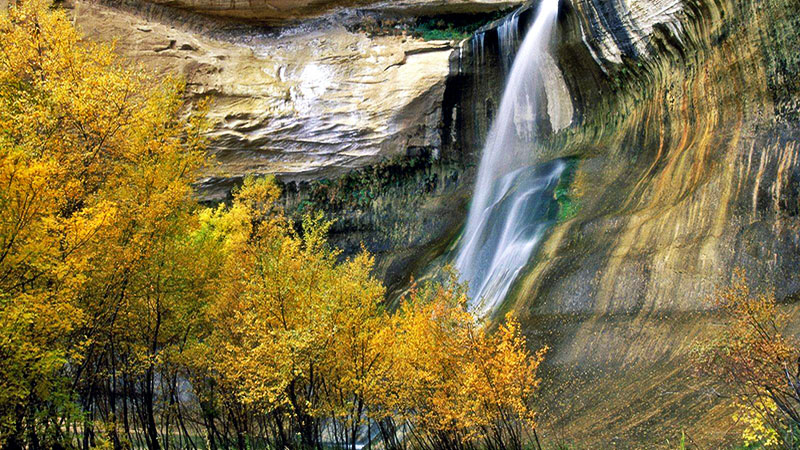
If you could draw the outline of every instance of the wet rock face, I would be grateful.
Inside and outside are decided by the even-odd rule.
[[[426,15],[460,13],[476,13],[500,10],[521,4],[523,0],[392,0],[388,1],[372,0],[253,0],[240,2],[224,0],[148,0],[153,3],[181,8],[200,13],[232,18],[264,21],[272,23],[282,23],[286,21],[319,16],[333,9],[343,7],[354,7],[391,12],[406,15]]]
[[[593,0],[575,0],[574,4],[575,12],[580,18],[580,29],[584,38],[584,43],[597,63],[603,66],[610,64],[622,64],[623,58],[636,59],[655,57],[657,50],[652,46],[657,29],[662,29],[677,37],[684,34],[685,2],[681,0],[640,0],[636,1],[614,0],[603,1]]]
[[[800,289],[795,272],[800,247],[789,237],[799,225],[796,212],[800,162],[797,158],[797,55],[790,49],[800,41],[796,3],[779,1],[766,5],[742,0],[723,2],[640,1],[631,4],[645,11],[663,11],[660,21],[636,22],[623,26],[624,32],[611,28],[594,32],[596,16],[634,17],[623,8],[604,13],[591,2],[576,2],[576,21],[566,18],[563,24],[567,42],[556,50],[572,94],[584,116],[581,124],[547,142],[546,156],[574,156],[578,161],[571,192],[581,207],[576,217],[557,226],[536,272],[526,282],[527,297],[536,296],[535,305],[522,300],[540,313],[631,314],[706,310],[704,300],[718,282],[726,282],[737,265],[748,269],[752,283],[777,289],[778,297],[788,297]],[[593,60],[577,59],[571,39],[582,41]],[[593,62],[601,68],[602,76],[574,75]],[[587,285],[587,289],[576,292],[575,285]],[[638,44],[639,49],[626,45],[627,41]]]
[[[392,301],[408,286],[408,276],[414,274],[416,279],[421,279],[421,270],[433,259],[444,252],[461,228],[470,198],[471,171],[459,159],[435,157],[421,148],[415,154],[355,170],[338,178],[286,184],[284,191],[285,209],[290,217],[299,220],[307,211],[324,212],[329,218],[335,218],[330,237],[335,246],[343,250],[345,257],[361,252],[363,244],[375,258],[375,274],[382,277],[389,290],[389,296]]]
[[[573,123],[563,130],[544,133],[536,150],[543,162],[558,157],[573,160],[564,199],[572,207],[550,231],[548,238],[504,306],[525,318],[531,337],[552,347],[548,358],[555,394],[546,394],[544,405],[569,405],[552,410],[548,426],[591,447],[617,439],[622,448],[644,448],[685,431],[696,440],[719,444],[726,426],[715,426],[731,418],[719,402],[709,401],[698,384],[689,382],[687,350],[716,326],[706,301],[717,285],[729,282],[736,267],[743,267],[753,286],[774,290],[800,324],[796,304],[800,258],[800,146],[800,73],[800,4],[791,0],[689,0],[575,1],[563,2],[554,59],[574,105]],[[482,141],[500,92],[496,30],[488,29],[481,44],[467,43],[460,54],[463,101],[452,106],[464,128],[453,139],[474,153]],[[640,417],[659,417],[657,423]]]
[[[542,161],[566,157],[576,161],[569,193],[579,207],[576,214],[557,225],[531,273],[507,306],[544,314],[629,314],[641,311],[694,311],[707,309],[702,300],[739,265],[751,270],[754,284],[775,286],[780,297],[790,296],[800,288],[794,278],[798,247],[789,237],[797,225],[798,137],[798,56],[788,49],[800,41],[795,6],[787,0],[761,5],[744,0],[721,2],[683,2],[672,0],[644,0],[626,3],[579,0],[563,4],[552,74],[568,93],[546,86],[547,102],[572,102],[573,113],[563,130],[544,108],[540,113],[549,124],[533,151]],[[461,46],[457,53],[459,101],[446,106],[445,117],[455,117],[448,144],[478,153],[500,98],[503,75],[498,28],[491,28]],[[523,31],[533,15],[524,10],[519,17]]]

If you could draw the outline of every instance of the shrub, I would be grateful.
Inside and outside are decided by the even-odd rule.
[[[743,438],[748,445],[758,443],[768,447],[795,449],[800,445],[800,435],[797,430],[800,425],[800,352],[794,339],[782,333],[789,317],[778,310],[773,293],[752,293],[742,270],[737,270],[733,282],[729,287],[719,290],[713,297],[713,303],[721,312],[724,322],[722,329],[712,338],[698,345],[695,350],[695,362],[701,373],[712,376],[733,390],[737,411],[735,417],[745,424]]]

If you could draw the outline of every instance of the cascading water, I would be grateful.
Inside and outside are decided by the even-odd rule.
[[[513,13],[500,24],[497,30],[500,47],[500,59],[504,75],[508,75],[509,71],[513,64],[515,59],[515,52],[519,39],[519,9]]]
[[[527,263],[546,230],[550,196],[565,166],[561,161],[538,167],[534,165],[536,119],[538,96],[542,86],[540,67],[554,30],[558,12],[558,0],[543,0],[539,6],[534,23],[524,39],[510,68],[504,67],[508,79],[499,109],[486,141],[478,171],[474,195],[463,237],[456,259],[456,267],[464,280],[469,282],[473,310],[484,313],[491,312],[507,294],[518,274]],[[513,14],[498,29],[502,64],[512,54],[518,42],[518,14]]]

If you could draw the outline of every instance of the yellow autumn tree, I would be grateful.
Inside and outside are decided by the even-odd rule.
[[[110,46],[85,42],[62,11],[43,0],[16,2],[0,20],[0,281],[0,440],[11,446],[40,447],[42,439],[64,442],[69,429],[80,429],[87,447],[107,438],[120,446],[117,426],[125,415],[129,435],[135,421],[147,430],[147,443],[156,447],[153,404],[149,400],[140,405],[144,414],[133,413],[129,391],[153,391],[155,372],[167,347],[179,344],[195,315],[206,282],[192,253],[199,250],[190,238],[195,206],[190,187],[203,163],[201,119],[182,120],[179,82],[159,81],[142,71],[123,68]],[[76,404],[84,404],[84,413],[72,414]],[[108,432],[101,437],[99,424]]]
[[[365,252],[346,260],[325,241],[330,224],[319,216],[306,216],[298,232],[276,204],[280,193],[271,178],[248,179],[234,195],[233,203],[205,212],[197,235],[215,243],[223,268],[218,280],[217,297],[209,304],[208,333],[188,355],[197,397],[201,400],[209,445],[245,448],[255,439],[283,448],[306,448],[329,444],[353,448],[358,444],[380,439],[386,448],[400,447],[403,442],[426,448],[462,448],[480,444],[490,448],[522,448],[535,425],[532,402],[539,383],[536,373],[546,350],[531,353],[516,321],[509,317],[494,331],[468,311],[464,287],[456,283],[428,284],[414,290],[394,314],[382,308],[384,289],[370,274],[373,260]],[[235,423],[233,436],[217,431],[226,420]]]
[[[223,206],[207,216],[203,232],[221,238],[227,262],[220,280],[219,293],[210,310],[212,331],[203,345],[208,364],[205,372],[218,374],[218,384],[245,406],[270,420],[274,440],[282,447],[313,447],[325,437],[353,442],[365,410],[364,386],[374,354],[369,344],[378,322],[384,290],[381,284],[370,276],[373,259],[364,253],[343,262],[339,261],[340,252],[329,248],[326,237],[331,223],[318,216],[306,216],[299,233],[274,206],[278,193],[271,179],[246,179],[230,208]]]
[[[694,362],[702,375],[714,377],[721,385],[723,390],[730,391],[734,399],[736,421],[745,425],[742,436],[746,444],[758,444],[771,448],[795,449],[800,442],[800,348],[796,339],[784,332],[790,316],[780,310],[773,294],[769,292],[752,292],[743,270],[737,269],[730,285],[718,290],[711,298],[712,304],[718,309],[723,323],[713,337],[698,343],[695,349]]]
[[[121,65],[111,46],[84,41],[61,10],[44,0],[17,1],[0,19],[0,448],[198,448],[197,436],[204,435],[208,448],[317,448],[330,444],[355,449],[359,440],[379,429],[386,448],[410,441],[421,447],[484,445],[488,448],[522,447],[524,432],[535,425],[530,403],[538,385],[536,371],[544,352],[530,353],[517,323],[510,319],[493,332],[466,310],[464,289],[454,284],[417,289],[395,314],[384,310],[384,288],[371,274],[374,259],[365,252],[346,259],[326,242],[331,223],[318,215],[307,215],[300,225],[286,219],[278,205],[279,189],[271,178],[247,179],[230,204],[204,210],[193,198],[192,185],[205,165],[202,116],[184,114],[180,83]]]
[[[489,324],[480,320],[467,310],[465,288],[452,281],[445,285],[433,284],[414,289],[410,295],[377,338],[376,347],[386,349],[387,354],[381,366],[376,392],[379,398],[373,414],[382,435],[390,447],[401,447],[400,438],[412,439],[415,446],[422,448],[462,448],[477,444],[490,448],[521,448],[528,443],[526,433],[535,430],[535,416],[532,403],[539,381],[536,374],[547,348],[531,354],[518,324],[510,315],[496,332],[490,332]]]

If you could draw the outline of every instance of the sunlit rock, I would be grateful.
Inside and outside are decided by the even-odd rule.
[[[155,20],[152,12],[130,12],[91,3],[79,3],[75,13],[77,24],[92,38],[105,39],[117,38],[117,51],[125,57],[166,75],[183,76],[187,82],[187,97],[192,102],[208,97],[212,99],[209,116],[212,126],[209,149],[220,165],[201,182],[201,196],[207,200],[226,198],[233,183],[248,174],[275,174],[285,181],[333,177],[359,167],[398,155],[405,155],[409,148],[437,149],[441,144],[439,127],[442,103],[452,50],[450,42],[427,42],[402,36],[370,37],[362,33],[349,31],[334,18],[276,31],[253,29],[203,33],[189,26],[176,25],[162,16]]]

